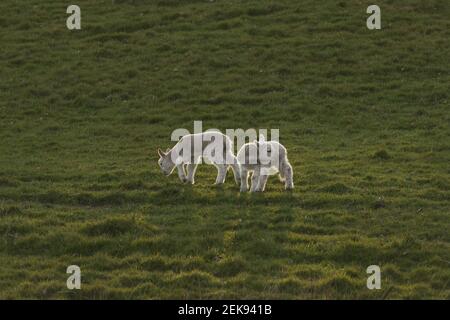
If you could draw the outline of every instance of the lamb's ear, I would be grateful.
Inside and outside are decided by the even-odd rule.
[[[169,148],[167,148],[165,153],[167,154],[171,149]]]
[[[158,154],[160,157],[164,157],[165,155],[165,154],[159,147],[157,151],[158,153]]]

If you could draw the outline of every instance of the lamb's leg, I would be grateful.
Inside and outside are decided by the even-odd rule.
[[[255,191],[258,192],[264,192],[267,181],[269,176],[267,175],[260,175],[259,178],[259,182],[257,187]]]
[[[246,192],[248,189],[248,172],[247,168],[244,167],[246,166],[241,166],[240,171],[241,184],[240,187],[240,192]]]
[[[256,168],[253,173],[252,176],[251,181],[251,185],[250,192],[254,192],[258,190],[257,189],[259,182],[260,176],[260,172],[259,168]]]
[[[240,175],[240,166],[238,162],[236,157],[233,155],[229,156],[232,158],[233,163],[232,163],[228,166],[231,167],[231,168],[233,172],[234,178],[237,185],[240,185],[241,180]]]
[[[215,184],[217,185],[219,184],[223,184],[225,181],[227,169],[227,166],[223,164],[216,164],[217,170],[218,168],[218,173]]]
[[[292,167],[289,162],[286,162],[283,166],[283,170],[285,178],[285,188],[286,190],[290,190],[294,188],[293,177],[293,171]]]
[[[178,164],[180,165],[177,165],[178,174],[179,178],[181,181],[181,182],[185,183],[187,180],[184,168],[184,165],[182,164]]]
[[[192,184],[194,184],[194,178],[197,167],[197,164],[193,163],[194,164],[188,164],[187,167],[187,181]]]

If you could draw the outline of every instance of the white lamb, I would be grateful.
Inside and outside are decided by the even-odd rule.
[[[220,132],[214,131],[208,131],[201,133],[184,135],[172,149],[168,149],[164,153],[160,148],[158,151],[159,158],[158,163],[163,173],[167,176],[171,174],[176,166],[179,178],[183,183],[187,182],[194,185],[194,178],[197,166],[203,158],[206,163],[216,166],[218,173],[215,184],[224,184],[227,171],[230,167],[234,174],[235,181],[239,186],[240,180],[240,170],[238,162],[233,152],[233,144],[230,138]]]
[[[255,141],[251,143],[244,144],[239,151],[237,155],[241,171],[240,170],[241,184],[240,191],[245,193],[248,189],[248,181],[249,173],[252,173],[250,192],[264,192],[268,176],[279,173],[280,182],[284,182],[286,191],[294,188],[293,177],[293,169],[287,158],[287,151],[285,147],[276,141],[265,141],[263,136],[261,136],[259,141]]]

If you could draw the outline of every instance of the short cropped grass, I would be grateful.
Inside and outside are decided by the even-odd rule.
[[[357,299],[450,299],[450,129],[449,94],[450,72],[450,12],[448,0],[378,0],[382,13],[382,30],[369,31],[366,27],[368,1],[273,1],[81,0],[82,31],[68,31],[65,26],[67,1],[24,1],[2,0],[0,8],[0,299],[164,299],[168,298]],[[280,141],[286,146],[295,174],[296,189],[288,194],[273,176],[264,194],[240,194],[229,172],[225,186],[213,187],[216,171],[208,165],[199,167],[195,186],[182,185],[175,175],[165,178],[158,169],[156,149],[171,147],[170,134],[175,128],[193,129],[193,120],[202,120],[204,128],[280,128]],[[81,267],[82,290],[66,289],[66,267],[74,264]],[[379,264],[382,276],[382,290],[366,289],[366,267]]]

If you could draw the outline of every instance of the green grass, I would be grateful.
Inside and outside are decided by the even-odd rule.
[[[368,1],[193,1],[160,0],[76,1],[82,12],[82,31],[68,31],[65,26],[67,2],[61,1],[0,1],[0,185],[0,298],[78,299],[195,298],[379,299],[391,287],[388,298],[450,299],[450,169],[449,91],[450,75],[450,10],[448,1],[426,0],[378,1],[382,15],[382,30],[370,31],[366,27]],[[203,120],[204,128],[280,128],[280,141],[288,148],[295,175],[296,191],[287,194],[277,180],[271,177],[265,194],[240,194],[229,173],[225,187],[212,187],[216,172],[209,166],[200,166],[194,187],[180,184],[176,175],[166,178],[158,171],[156,149],[170,147],[170,133],[178,127],[192,130],[193,120]],[[74,263],[82,268],[82,290],[67,290],[65,269]],[[381,265],[382,291],[366,289],[366,268],[373,264]]]

